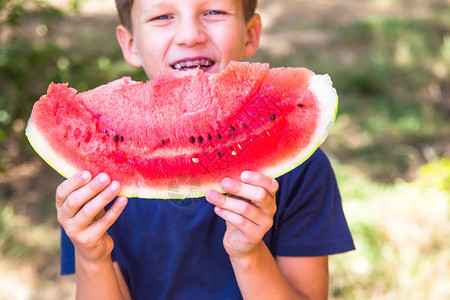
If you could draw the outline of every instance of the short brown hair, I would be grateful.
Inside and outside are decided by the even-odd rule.
[[[132,31],[131,12],[134,0],[115,0],[121,24],[127,28],[130,32]],[[257,4],[257,0],[242,0],[244,9],[244,16],[246,23],[250,20],[255,13],[256,8]]]

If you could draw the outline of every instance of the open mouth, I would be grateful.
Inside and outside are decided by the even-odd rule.
[[[179,61],[170,66],[176,70],[183,70],[181,71],[196,69],[194,68],[199,68],[205,71],[206,71],[216,63],[208,59],[202,58],[200,59],[199,59]]]

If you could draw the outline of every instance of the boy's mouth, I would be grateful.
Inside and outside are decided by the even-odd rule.
[[[197,59],[187,59],[178,61],[171,65],[172,68],[176,70],[183,70],[181,71],[189,70],[197,68],[199,68],[205,71],[206,71],[211,67],[213,66],[215,62],[205,58],[199,58]]]

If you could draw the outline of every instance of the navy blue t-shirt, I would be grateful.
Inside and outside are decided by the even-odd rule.
[[[229,258],[222,243],[226,223],[214,213],[213,206],[203,198],[179,200],[160,200],[130,199],[124,211],[108,232],[113,238],[115,244],[112,256],[119,264],[134,299],[242,299]],[[277,193],[277,211],[274,217],[274,225],[264,237],[264,241],[274,256],[313,256],[328,255],[353,250],[354,246],[343,212],[339,192],[331,165],[323,152],[319,148],[306,162],[292,171],[278,178],[280,187]],[[62,230],[62,244],[61,273],[66,274],[75,272],[73,244]]]

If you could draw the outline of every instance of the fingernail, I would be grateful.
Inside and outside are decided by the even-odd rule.
[[[125,204],[127,200],[127,198],[125,197],[119,197],[117,200],[119,205],[121,205],[121,206]]]
[[[223,188],[224,187],[226,189],[227,189],[231,188],[233,183],[230,179],[226,178],[222,181]]]
[[[249,172],[245,171],[241,173],[241,180],[245,181],[248,180],[250,175]]]
[[[127,200],[127,198],[125,197],[118,197],[116,201],[117,201],[117,205],[113,205],[112,209],[116,212],[120,211],[125,204],[126,204]]]
[[[109,182],[109,178],[108,175],[107,175],[104,173],[102,173],[99,178],[99,181],[104,184]]]
[[[91,179],[91,175],[90,172],[86,171],[84,171],[81,173],[81,177],[83,180],[87,180],[86,181]]]
[[[120,184],[117,182],[115,181],[110,185],[110,189],[114,192],[116,192],[120,190]]]
[[[278,190],[279,186],[278,182],[274,179],[272,179],[272,185],[274,190]]]
[[[209,189],[206,193],[206,198],[211,201],[215,201],[215,196],[214,192],[213,192],[210,190]]]

